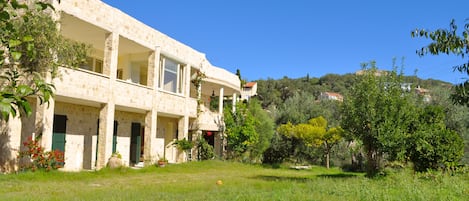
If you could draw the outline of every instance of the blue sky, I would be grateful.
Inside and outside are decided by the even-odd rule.
[[[248,80],[288,77],[295,78],[306,76],[319,77],[329,73],[342,74],[355,72],[360,69],[360,63],[375,60],[380,69],[392,69],[392,58],[397,58],[397,64],[401,67],[401,58],[404,57],[404,68],[406,75],[413,75],[416,69],[418,77],[439,79],[453,83],[457,83],[467,76],[452,71],[452,66],[465,62],[462,58],[444,55],[420,57],[414,52],[431,41],[425,39],[411,38],[410,32],[416,28],[423,28],[433,30],[437,28],[447,28],[451,19],[455,19],[459,26],[459,34],[468,15],[469,1],[465,0],[442,1],[430,0],[398,0],[390,1],[362,0],[331,0],[327,1],[297,0],[286,1],[274,0],[151,0],[144,1],[102,0],[108,4],[117,8],[161,32],[205,54],[212,64],[234,72],[239,68],[243,77]]]

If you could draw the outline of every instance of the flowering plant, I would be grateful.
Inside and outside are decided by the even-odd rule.
[[[27,149],[19,152],[18,158],[22,159],[24,158],[30,160],[30,163],[23,166],[23,169],[29,169],[33,171],[39,169],[43,169],[47,171],[54,170],[63,167],[64,161],[64,153],[59,150],[45,151],[43,147],[35,140],[30,136],[23,144]]]

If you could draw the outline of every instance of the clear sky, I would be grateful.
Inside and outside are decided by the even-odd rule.
[[[458,34],[462,32],[464,23],[469,16],[469,0],[442,1],[438,0],[330,0],[326,1],[304,0],[157,0],[136,1],[122,0],[102,0],[108,4],[119,9],[161,32],[205,54],[212,65],[224,68],[234,73],[239,68],[243,77],[249,81],[259,79],[290,77],[295,78],[306,76],[319,77],[329,73],[342,74],[355,72],[360,69],[360,63],[376,60],[379,69],[392,69],[392,59],[397,57],[397,64],[401,67],[401,58],[404,57],[404,67],[406,75],[413,75],[416,69],[418,77],[439,79],[453,83],[457,83],[467,76],[452,71],[452,66],[465,62],[462,58],[447,56],[430,56],[420,57],[414,52],[431,41],[411,37],[410,32],[416,28],[424,28],[432,30],[439,28],[448,28],[451,19],[455,19],[459,26]]]

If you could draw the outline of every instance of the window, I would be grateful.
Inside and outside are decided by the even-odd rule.
[[[182,65],[173,60],[167,58],[163,58],[160,64],[164,67],[160,69],[160,73],[159,77],[160,83],[159,87],[166,91],[177,93],[182,93],[184,76],[182,76],[183,72],[183,68]]]
[[[177,86],[177,76],[178,64],[168,59],[165,59],[164,72],[164,80],[163,89],[167,91],[174,92],[176,92]]]
[[[121,79],[122,81],[123,77],[123,69],[118,69],[117,72],[117,76],[116,74],[117,79]]]
[[[103,71],[103,61],[99,59],[91,57],[87,57],[85,62],[80,65],[79,68],[87,70],[92,71],[99,73],[102,73]]]

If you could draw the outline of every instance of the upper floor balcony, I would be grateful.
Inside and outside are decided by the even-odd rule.
[[[201,71],[206,74],[206,78],[201,89],[201,95],[203,102],[208,103],[206,99],[213,95],[224,97],[229,97],[240,93],[240,82],[237,76],[223,69],[211,65],[206,59],[205,55],[153,29],[122,12],[97,0],[83,1],[77,0],[63,1],[57,8],[62,11],[60,15],[60,28],[62,35],[73,40],[85,43],[91,46],[89,56],[85,62],[76,69],[60,68],[62,76],[54,80],[59,98],[66,99],[74,98],[91,102],[105,103],[112,99],[116,105],[128,108],[138,108],[142,110],[148,110],[156,104],[159,112],[175,115],[184,115],[183,111],[189,111],[191,117],[197,116],[197,90],[190,81],[197,72]]]

